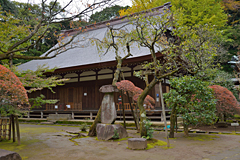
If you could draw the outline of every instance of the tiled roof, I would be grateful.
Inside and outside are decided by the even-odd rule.
[[[104,62],[115,61],[115,54],[114,49],[109,50],[105,55],[97,50],[97,46],[91,44],[89,38],[96,38],[102,40],[106,33],[108,29],[106,24],[110,23],[115,28],[121,27],[125,24],[129,23],[127,18],[120,17],[122,18],[117,18],[112,20],[98,23],[93,27],[93,25],[87,27],[90,28],[94,28],[80,34],[76,37],[72,43],[72,45],[65,48],[67,50],[53,58],[49,59],[39,60],[32,60],[17,67],[22,70],[28,70],[26,69],[36,70],[38,66],[44,65],[44,64],[52,68],[56,67],[60,69],[63,68],[78,66],[92,64],[102,63]],[[148,49],[143,47],[138,47],[136,43],[130,46],[132,56],[128,58],[132,58],[144,56],[150,54]],[[159,12],[157,13],[162,13],[163,8],[169,8],[169,3],[162,6],[154,8]],[[69,31],[65,31],[65,33],[70,34],[75,34],[76,32],[74,29]],[[126,52],[120,49],[120,55],[125,56]],[[127,25],[126,28],[130,29],[134,26],[130,25]],[[62,42],[66,42],[70,37],[66,37]],[[53,55],[57,52],[52,52],[49,56]],[[57,43],[53,48],[58,47]],[[42,55],[43,57],[46,53]]]

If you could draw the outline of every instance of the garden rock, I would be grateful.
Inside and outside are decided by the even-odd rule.
[[[113,138],[115,134],[115,139],[117,135],[119,139],[120,139],[128,137],[128,134],[126,130],[122,125],[118,124],[111,125],[109,124],[97,124],[97,129],[96,127],[97,132],[97,136],[98,140],[108,140]]]
[[[18,153],[6,150],[0,149],[0,160],[22,160],[22,159]]]
[[[128,139],[128,148],[131,149],[146,149],[147,147],[147,139],[143,138],[132,138]]]

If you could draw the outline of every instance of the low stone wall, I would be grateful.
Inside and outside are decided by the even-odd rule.
[[[0,149],[0,160],[22,160],[22,159],[18,153],[6,150]]]

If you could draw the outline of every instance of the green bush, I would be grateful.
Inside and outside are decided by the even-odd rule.
[[[151,126],[152,125],[151,121],[147,119],[144,123],[146,124],[144,125],[147,131],[147,136],[143,136],[142,138],[151,139],[153,138],[153,134],[154,130]]]

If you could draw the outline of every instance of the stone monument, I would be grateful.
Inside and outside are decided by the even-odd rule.
[[[97,130],[97,136],[99,140],[108,140],[114,137],[123,138],[127,137],[128,135],[125,128],[121,125],[117,124],[118,125],[113,124],[115,121],[117,117],[117,114],[115,106],[114,97],[114,92],[118,92],[118,90],[115,86],[111,85],[104,85],[98,90],[101,92],[105,94],[102,101],[101,108],[101,123],[97,124],[96,132]]]
[[[116,120],[117,116],[115,105],[114,98],[114,92],[118,92],[118,89],[112,85],[104,85],[98,90],[101,92],[105,94],[102,101],[101,107],[101,123],[108,124],[112,124]]]

